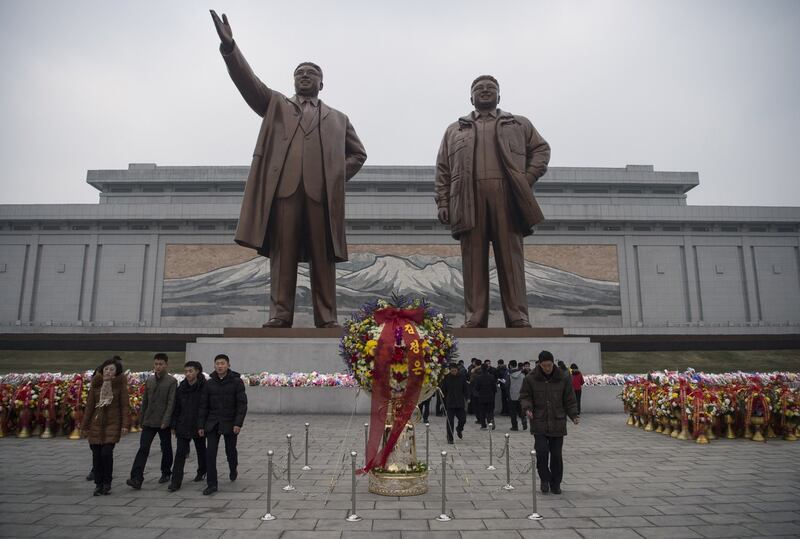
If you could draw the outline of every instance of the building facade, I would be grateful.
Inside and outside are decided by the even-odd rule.
[[[655,171],[652,166],[630,165],[624,168],[553,167],[534,188],[547,220],[525,241],[526,277],[532,324],[538,326],[563,327],[572,333],[607,333],[716,330],[722,332],[782,331],[797,333],[800,322],[800,207],[687,206],[687,193],[699,184],[698,173]],[[217,331],[226,326],[257,326],[267,320],[269,269],[266,260],[232,243],[248,167],[169,167],[133,163],[126,170],[89,170],[86,181],[99,190],[99,204],[0,205],[0,327],[5,332],[84,331],[88,328],[124,328],[128,331]],[[366,166],[347,186],[346,211],[350,261],[337,265],[339,315],[343,320],[366,300],[395,292],[421,294],[448,313],[454,325],[463,322],[462,284],[459,245],[437,220],[433,198],[434,168],[425,166]],[[300,268],[295,325],[312,325],[307,268]],[[491,325],[502,326],[499,291],[493,275]]]

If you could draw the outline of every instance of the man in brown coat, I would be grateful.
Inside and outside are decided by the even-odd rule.
[[[227,17],[223,14],[221,20],[212,9],[211,14],[221,42],[220,49],[230,75],[246,102],[263,120],[253,154],[253,159],[246,185],[235,241],[270,259],[270,318],[265,327],[292,327],[293,321],[298,262],[309,260],[314,322],[317,327],[337,327],[335,263],[348,260],[344,223],[345,214],[344,183],[355,175],[366,160],[366,152],[347,116],[319,100],[318,95],[323,86],[321,67],[309,62],[300,63],[294,74],[296,96],[289,98],[268,87],[256,77],[234,41]]]
[[[524,267],[523,237],[532,234],[533,226],[545,219],[531,191],[534,183],[546,172],[550,156],[550,148],[528,119],[499,109],[499,84],[493,76],[483,75],[472,81],[471,92],[474,111],[448,126],[438,153],[435,195],[440,222],[450,225],[452,236],[461,241],[465,306],[465,327],[487,327],[489,315],[489,245],[491,241],[498,277],[506,327],[530,327],[528,311]]]

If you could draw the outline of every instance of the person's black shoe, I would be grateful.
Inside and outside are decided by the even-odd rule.
[[[180,486],[171,483],[168,487],[168,489],[166,489],[170,492],[174,492],[180,489]]]
[[[99,496],[102,494],[103,486],[101,485],[96,485],[96,486],[93,492],[93,496]]]
[[[452,440],[448,440],[447,442],[448,444],[453,445],[454,443],[454,441]]]
[[[480,424],[481,422],[480,420],[476,420],[475,422],[476,424]]]
[[[540,487],[541,492],[544,494],[546,494],[550,492],[550,485],[547,483],[542,483]]]
[[[232,470],[229,475],[230,481],[236,481],[236,480],[238,476],[238,471],[236,470]]]
[[[560,486],[556,485],[552,485],[551,484],[550,489],[552,493],[557,495],[561,494],[561,491]]]
[[[131,478],[126,481],[127,485],[137,490],[140,490],[142,485],[142,480],[140,480]]]
[[[508,430],[513,431],[518,431],[520,430],[516,427],[512,427]]]
[[[111,487],[110,483],[104,483],[102,486],[101,494],[105,495],[109,495],[111,492]]]
[[[215,486],[208,486],[203,490],[202,494],[207,496],[217,492],[218,488]]]
[[[487,427],[483,426],[481,426],[480,429],[481,430],[483,431],[488,430]]]
[[[457,435],[459,439],[463,439],[463,429],[460,429],[456,431]]]
[[[441,417],[445,415],[442,413],[437,413],[435,414],[437,417]]]
[[[158,482],[161,484],[165,483],[170,481],[171,477],[171,474],[162,474]]]
[[[95,475],[93,471],[92,471],[85,477],[86,481],[94,481],[95,477]]]
[[[206,473],[204,472],[198,472],[194,479],[193,480],[194,482],[198,482],[202,481],[205,477]]]

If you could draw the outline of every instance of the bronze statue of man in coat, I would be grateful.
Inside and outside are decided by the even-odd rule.
[[[295,95],[290,98],[266,86],[253,72],[233,39],[231,27],[225,14],[220,19],[212,9],[211,15],[221,41],[220,50],[232,79],[247,103],[263,119],[255,148],[242,203],[235,241],[270,259],[270,318],[265,327],[285,328],[293,325],[298,262],[309,261],[314,321],[316,327],[337,327],[335,263],[348,260],[345,234],[345,182],[355,175],[366,160],[366,152],[347,116],[323,103],[317,96],[323,85],[322,68],[311,62],[302,62],[294,71]]]
[[[471,101],[476,110],[448,126],[438,152],[435,191],[439,222],[450,225],[452,236],[461,242],[465,306],[465,327],[487,327],[489,316],[489,242],[492,246],[496,266],[506,327],[530,327],[528,311],[524,264],[523,237],[532,234],[533,226],[545,219],[533,194],[532,186],[546,171],[550,156],[550,148],[528,119],[499,109],[499,83],[491,75],[481,75],[471,85]]]

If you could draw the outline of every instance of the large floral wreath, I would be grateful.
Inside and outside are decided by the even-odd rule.
[[[420,322],[414,321],[424,374],[421,393],[429,395],[435,389],[446,372],[448,364],[456,357],[456,344],[452,335],[447,332],[448,322],[445,315],[432,306],[425,299],[394,295],[391,300],[380,299],[366,304],[345,323],[345,331],[340,344],[340,353],[344,360],[346,366],[361,387],[371,392],[374,378],[375,357],[381,335],[387,322],[382,314],[390,310],[407,312],[414,311],[421,313]],[[398,396],[404,392],[409,376],[408,348],[417,346],[413,341],[409,344],[404,342],[401,334],[406,328],[399,327],[395,331],[395,345],[392,351],[390,370],[390,383],[392,394]],[[376,320],[376,312],[380,321]],[[410,322],[406,321],[401,326]]]

